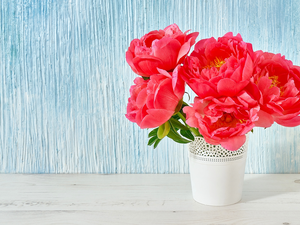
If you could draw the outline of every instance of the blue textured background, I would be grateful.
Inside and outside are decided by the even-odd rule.
[[[179,1],[167,0],[152,1],[118,0],[113,1],[105,0],[58,0],[1,0],[0,6],[0,173],[184,173],[188,173],[187,147],[165,139],[158,148],[154,150],[147,146],[147,130],[141,130],[125,118],[126,107],[129,90],[135,76],[125,61],[125,52],[131,40],[139,37],[152,30],[161,29],[175,22],[184,31],[189,29],[200,32],[198,39],[221,36],[230,31],[241,34],[245,41],[252,42],[255,51],[259,49],[276,53],[281,53],[300,66],[300,18],[299,1],[280,0],[208,1],[183,0]],[[269,129],[256,129],[250,140],[246,173],[300,173],[300,128],[286,128],[275,125]]]

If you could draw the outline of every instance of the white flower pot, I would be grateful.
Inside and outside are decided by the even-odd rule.
[[[194,200],[202,204],[214,206],[223,206],[233,204],[241,201],[245,167],[248,141],[237,151],[229,151],[218,145],[211,145],[206,143],[204,138],[196,137],[194,141],[189,146],[189,162],[192,191]]]

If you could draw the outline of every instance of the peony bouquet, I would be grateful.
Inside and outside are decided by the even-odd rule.
[[[149,140],[148,145],[154,145],[155,149],[160,141],[166,136],[179,143],[188,143],[194,140],[194,136],[203,136],[206,142],[213,145],[221,145],[225,148],[232,151],[238,150],[246,141],[246,134],[256,127],[269,127],[275,122],[280,125],[290,127],[300,125],[300,68],[279,54],[275,54],[261,51],[253,51],[252,44],[244,42],[240,34],[234,35],[230,32],[217,39],[213,38],[203,39],[195,43],[198,32],[188,34],[189,30],[183,33],[175,23],[162,30],[152,31],[139,39],[135,39],[131,42],[126,55],[126,61],[134,72],[138,75],[130,89],[130,96],[128,100],[126,117],[132,122],[136,123],[140,128],[154,128],[149,134]],[[185,83],[197,94],[191,107],[182,99],[185,92]],[[189,50],[195,44],[193,52],[188,56]]]

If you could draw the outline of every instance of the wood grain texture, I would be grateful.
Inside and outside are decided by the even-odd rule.
[[[187,147],[165,139],[156,150],[146,146],[148,130],[142,130],[125,118],[127,99],[129,95],[129,88],[133,83],[135,76],[125,61],[125,52],[131,40],[137,38],[152,30],[161,29],[172,23],[177,23],[182,30],[200,31],[198,39],[221,36],[230,31],[241,34],[245,40],[253,43],[254,51],[259,49],[276,53],[281,53],[300,66],[300,15],[300,3],[296,0],[223,0],[205,1],[183,0],[117,0],[113,1],[101,0],[1,0],[0,5],[0,173],[184,173],[188,173]],[[285,128],[275,125],[269,129],[256,129],[250,141],[246,173],[300,173],[300,128]]]
[[[69,174],[47,175],[25,175],[1,174],[0,179],[0,224],[20,225],[39,224],[120,224],[180,224],[189,225],[193,224],[226,225],[255,225],[259,224],[270,225],[278,224],[282,225],[300,225],[300,175],[293,174],[277,175],[245,175],[243,196],[240,203],[224,207],[217,207],[205,206],[197,203],[192,199],[189,175],[180,174],[158,175],[149,174],[121,175],[93,175],[89,174],[73,175]]]

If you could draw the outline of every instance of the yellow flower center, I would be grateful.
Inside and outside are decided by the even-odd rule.
[[[280,95],[281,97],[284,93],[283,86],[279,87],[277,86],[281,83],[278,81],[278,76],[277,76],[273,75],[275,76],[270,76],[269,79],[271,79],[272,83],[271,82],[270,88],[274,87],[278,87],[280,90]]]
[[[240,124],[241,123],[245,123],[247,121],[244,119],[239,119]]]
[[[271,86],[270,84],[270,88],[275,87],[273,86],[277,87],[277,86],[280,82],[278,80],[278,76],[277,76],[273,75],[275,76],[271,76],[268,78],[272,80]]]
[[[214,59],[215,60],[209,62],[209,65],[204,66],[203,68],[205,69],[209,69],[213,67],[217,68],[219,70],[222,65],[225,64],[225,61],[217,57]]]
[[[272,82],[270,86],[268,87],[270,88],[274,87],[278,87],[280,90],[280,95],[281,97],[284,93],[284,88],[283,86],[279,87],[280,83],[279,79],[278,81],[279,77],[275,75],[274,76],[270,76],[268,77]],[[259,84],[259,80],[260,80],[262,76],[260,76],[255,83],[258,84]]]

